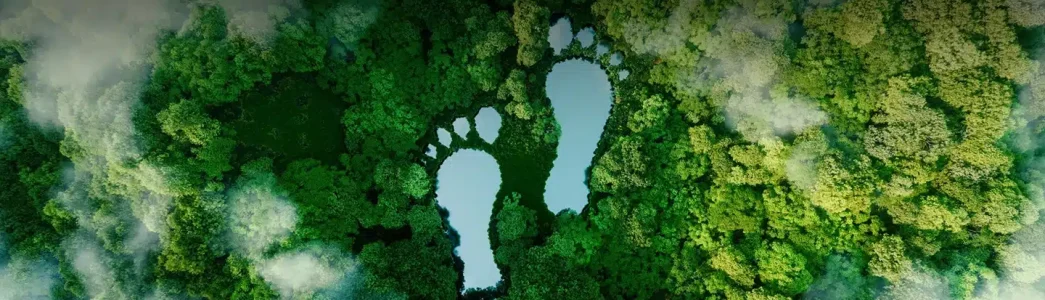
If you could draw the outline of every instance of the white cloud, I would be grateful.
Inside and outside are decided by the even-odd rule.
[[[43,299],[51,299],[51,290],[58,277],[58,269],[56,265],[43,259],[29,259],[16,256],[5,261],[0,259],[0,300]],[[7,255],[2,235],[0,238],[0,257],[4,257]]]
[[[56,265],[42,260],[30,260],[19,258],[11,259],[6,265],[0,265],[0,300],[45,299],[51,299],[51,290],[58,277],[58,269]]]
[[[816,145],[811,142],[796,144],[792,149],[791,154],[786,161],[784,168],[787,179],[795,186],[804,191],[809,191],[813,189],[816,183],[817,177],[817,164],[820,159],[817,152]]]
[[[110,267],[111,263],[111,258],[88,233],[80,232],[66,240],[63,245],[66,257],[71,260],[73,268],[78,274],[88,294],[93,298],[100,298],[111,297],[115,299],[126,299],[121,290],[117,288],[116,275]]]
[[[381,0],[359,0],[355,1],[342,1],[320,19],[320,25],[318,26],[320,30],[329,30],[328,34],[338,40],[346,49],[354,49],[355,45],[364,34],[367,28],[376,21],[380,13],[381,4]]]
[[[301,10],[301,3],[297,0],[217,0],[218,4],[225,10],[228,23],[228,30],[232,33],[240,35],[252,40],[262,45],[268,45],[276,36],[277,24],[283,21],[293,13]]]
[[[787,37],[787,26],[789,21],[778,15],[757,15],[760,7],[750,2],[745,2],[731,9],[716,24],[716,28],[703,43],[708,57],[699,63],[697,68],[679,74],[675,87],[685,94],[694,95],[711,94],[723,111],[729,124],[742,133],[748,140],[756,141],[777,136],[798,133],[807,128],[824,124],[828,121],[826,114],[819,110],[815,103],[799,95],[795,95],[780,84],[780,73],[789,63],[783,52],[783,42]]]
[[[687,41],[693,33],[692,18],[701,1],[697,0],[681,0],[666,20],[651,24],[646,20],[637,20],[625,23],[623,37],[636,53],[645,54],[651,54],[659,56],[669,56],[685,48]]]
[[[344,298],[349,296],[354,288],[358,266],[355,261],[333,248],[313,246],[293,252],[282,253],[272,258],[263,260],[258,266],[260,275],[279,292],[282,298],[287,299],[323,295],[334,298]]]
[[[238,250],[251,257],[257,257],[264,253],[268,248],[285,239],[293,232],[298,220],[295,206],[276,193],[270,185],[263,184],[259,186],[242,186],[232,193],[229,200],[229,227],[233,246]]]
[[[905,300],[910,299],[933,300],[951,300],[948,282],[945,278],[928,268],[920,265],[916,265],[911,270],[902,276],[900,281],[886,287],[878,299],[888,299]]]

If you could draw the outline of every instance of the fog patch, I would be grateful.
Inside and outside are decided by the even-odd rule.
[[[1019,101],[1012,115],[1013,122],[1012,137],[1012,143],[1015,149],[1023,158],[1020,165],[1021,177],[1026,183],[1025,192],[1038,209],[1045,209],[1045,156],[1037,154],[1045,143],[1043,136],[1045,132],[1045,95],[1045,70],[1039,68],[1027,76],[1031,80],[1020,89],[1018,95]]]
[[[789,63],[784,51],[783,42],[787,37],[787,25],[789,21],[786,16],[770,15],[756,15],[757,7],[748,7],[756,4],[745,2],[731,9],[718,21],[717,27],[705,41],[706,54],[710,59],[703,60],[692,74],[682,74],[675,86],[682,92],[693,96],[710,92],[717,105],[722,109],[728,124],[740,132],[751,142],[782,135],[795,134],[807,128],[824,124],[828,121],[826,114],[821,111],[815,103],[799,95],[793,94],[787,87],[780,84],[779,74]]]
[[[263,254],[269,247],[286,239],[293,232],[298,220],[297,212],[295,206],[286,200],[286,196],[274,187],[274,177],[271,184],[260,183],[256,184],[252,182],[239,185],[230,195],[228,204],[229,214],[229,229],[232,247],[249,257],[257,257]]]
[[[134,228],[132,233],[125,239],[124,246],[127,253],[132,255],[131,258],[136,269],[140,270],[146,266],[147,256],[150,252],[160,250],[160,237],[156,232],[150,231],[146,225],[138,223]]]
[[[295,230],[298,220],[298,213],[287,192],[279,187],[271,159],[261,159],[245,163],[242,168],[243,175],[236,180],[227,197],[228,238],[234,253],[242,255],[253,263],[258,274],[285,299],[299,299],[316,297],[331,299],[346,299],[354,292],[357,263],[340,249],[322,244],[315,244],[292,250],[281,249],[277,246],[288,238]]]
[[[951,299],[950,295],[950,291],[947,279],[927,267],[920,265],[916,265],[900,277],[899,281],[887,286],[878,299],[936,299],[940,300]]]
[[[1019,157],[1018,174],[1023,183],[1024,192],[1032,203],[1036,212],[1045,209],[1045,157],[1039,154],[1045,141],[1042,134],[1045,133],[1045,70],[1038,68],[1028,73],[1029,82],[1018,91],[1018,102],[1012,113],[1011,143],[1014,150]],[[1015,232],[1007,243],[999,248],[998,253],[1001,281],[996,289],[998,299],[1030,299],[1045,298],[1045,283],[1042,279],[1045,275],[1045,220],[1035,219],[1039,214],[1030,214],[1023,222],[1028,225]]]
[[[224,10],[228,21],[227,28],[229,32],[252,40],[262,45],[268,45],[275,38],[278,24],[286,20],[292,13],[302,9],[301,4],[298,0],[215,0]]]
[[[357,0],[355,1],[341,1],[333,8],[325,12],[318,20],[317,29],[322,35],[331,37],[336,42],[331,52],[335,54],[344,56],[347,52],[355,49],[357,43],[364,35],[369,26],[376,22],[380,14],[381,4],[381,0]]]
[[[999,248],[998,255],[1000,266],[999,270],[1001,282],[998,287],[997,293],[1000,299],[1036,299],[1045,294],[1045,284],[1041,280],[1045,275],[1045,222],[1039,221],[1025,227],[1014,233],[1008,242]]]
[[[819,154],[817,150],[816,145],[810,142],[801,143],[793,147],[791,154],[785,162],[784,168],[787,179],[794,186],[803,191],[811,191],[815,186],[818,174],[817,169],[817,164],[819,160]]]
[[[24,66],[25,86],[23,97],[28,116],[37,126],[64,130],[67,141],[85,150],[74,158],[77,170],[67,170],[66,182],[80,181],[62,194],[66,197],[58,200],[66,208],[74,212],[80,225],[95,231],[113,230],[114,226],[137,225],[130,219],[132,214],[141,219],[150,232],[166,232],[165,220],[171,199],[155,197],[150,194],[169,194],[165,176],[159,172],[149,172],[148,163],[142,162],[142,151],[132,118],[149,71],[151,55],[156,51],[158,34],[179,28],[188,15],[188,7],[179,0],[99,0],[77,1],[49,0],[15,0],[6,2],[0,8],[0,37],[25,42],[31,41],[31,51]],[[101,195],[97,197],[112,197],[119,207],[106,223],[92,221],[86,193],[90,173],[102,180],[117,181],[133,195]],[[147,249],[143,242],[157,239],[140,234],[127,240],[127,249]],[[150,191],[141,191],[141,186],[126,186],[140,184]],[[104,241],[113,245],[124,241]],[[126,202],[132,202],[128,210]]]
[[[803,299],[810,300],[829,300],[860,299],[865,298],[868,291],[864,289],[868,279],[862,274],[863,268],[852,257],[841,254],[835,254],[827,258],[826,269],[825,273],[813,283],[803,295]]]
[[[51,289],[59,276],[57,264],[43,259],[30,259],[17,255],[6,260],[1,258],[6,257],[6,250],[2,240],[4,236],[0,236],[0,300],[33,299],[51,299]]]
[[[71,262],[72,267],[79,276],[88,294],[93,298],[130,299],[119,287],[117,280],[118,274],[111,267],[114,263],[114,257],[101,247],[94,237],[83,231],[81,231],[63,241],[63,248],[66,256]],[[130,274],[130,278],[141,279],[137,275]]]
[[[143,299],[150,300],[169,300],[182,299],[186,299],[186,297],[179,295],[169,293],[162,290],[156,287],[149,295]]]
[[[346,298],[356,289],[356,283],[358,263],[336,249],[327,247],[312,246],[307,248],[291,252],[281,253],[258,264],[259,273],[270,285],[278,291],[283,299],[294,299],[324,296],[331,298]]]
[[[139,230],[143,229],[147,231],[163,235],[167,235],[169,230],[166,218],[173,204],[173,199],[169,196],[156,193],[146,192],[142,197],[132,202],[131,207],[133,214],[141,221],[142,225]]]
[[[136,100],[136,84],[145,78],[147,60],[156,47],[156,38],[161,31],[177,29],[184,19],[184,6],[175,0],[106,0],[72,1],[53,0],[21,1],[16,0],[0,8],[4,10],[0,15],[10,16],[0,21],[0,37],[20,41],[33,41],[33,50],[25,65],[26,86],[25,99],[32,120],[41,125],[63,127],[90,140],[91,144],[128,140],[122,131],[104,137],[92,134],[113,125],[120,126],[127,124],[130,103]]]
[[[672,55],[678,51],[684,50],[688,39],[692,34],[693,29],[691,25],[693,15],[701,1],[698,0],[680,0],[666,20],[659,20],[654,24],[649,24],[647,20],[630,20],[624,24],[623,38],[637,54],[649,54],[663,57]]]
[[[0,268],[0,300],[33,299],[52,299],[51,290],[59,275],[57,266],[53,263],[48,262],[41,260],[31,260],[15,258]]]
[[[69,167],[63,170],[62,186],[52,199],[74,217],[79,228],[77,232],[64,240],[61,245],[65,257],[70,261],[85,285],[89,294],[93,296],[104,295],[117,299],[129,297],[122,292],[133,290],[135,286],[142,285],[148,256],[160,248],[160,236],[134,216],[131,202],[120,196],[105,193],[98,195],[91,189],[103,184],[97,180],[108,181],[106,177],[98,177],[88,171],[91,164],[105,161],[100,159],[84,161],[74,167]],[[133,280],[123,280],[118,282],[114,279],[119,272],[127,273]],[[111,269],[113,265],[127,266],[118,272]]]

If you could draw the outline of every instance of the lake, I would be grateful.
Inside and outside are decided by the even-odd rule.
[[[456,152],[444,161],[438,172],[437,202],[449,211],[449,223],[459,233],[461,245],[455,250],[464,263],[464,284],[466,288],[477,287],[481,288],[495,285],[500,279],[500,273],[495,263],[487,231],[496,195],[500,185],[499,167],[493,157],[483,151],[463,149]]]
[[[584,181],[586,170],[590,165],[609,113],[612,100],[612,92],[608,75],[599,65],[585,60],[573,59],[555,64],[547,78],[546,91],[561,129],[556,158],[545,188],[544,199],[550,211],[556,212],[566,209],[581,211],[587,203],[588,188]],[[464,263],[464,288],[483,288],[495,285],[501,278],[490,245],[488,229],[501,180],[498,164],[492,156],[479,150],[461,149],[447,158],[438,171],[437,202],[449,211],[449,223],[459,233],[461,244],[455,250]],[[595,45],[595,31],[586,27],[573,36],[568,19],[562,18],[549,31],[549,43],[557,55],[576,38],[584,48]],[[474,127],[479,137],[487,143],[494,143],[502,123],[501,116],[495,109],[487,107],[480,110],[474,119]],[[450,148],[454,136],[466,139],[472,126],[466,118],[458,118],[447,128],[438,128],[437,133],[438,142]],[[603,44],[597,44],[597,55],[607,54],[609,47]],[[615,65],[621,62],[620,54],[614,54],[611,60]],[[433,145],[429,150],[429,155],[436,156],[436,151]],[[621,72],[614,76],[627,77],[627,73]]]
[[[570,209],[580,212],[587,203],[588,188],[585,182],[585,171],[590,165],[610,111],[612,96],[611,86],[606,72],[598,65],[584,60],[574,59],[556,64],[547,78],[546,89],[554,110],[554,115],[561,128],[556,160],[546,187],[545,200],[550,210],[557,212],[563,209]]]

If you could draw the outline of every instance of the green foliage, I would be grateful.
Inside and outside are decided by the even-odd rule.
[[[514,14],[512,18],[514,30],[519,42],[519,44],[516,60],[522,66],[531,66],[541,59],[549,47],[547,38],[549,30],[546,21],[550,19],[550,11],[533,0],[516,0],[514,4]]]
[[[360,1],[308,0],[272,19],[272,39],[244,37],[234,5],[192,4],[190,20],[180,31],[162,30],[147,65],[91,61],[140,79],[94,74],[80,92],[47,87],[38,52],[53,36],[36,37],[29,43],[0,40],[0,240],[0,285],[27,279],[25,257],[54,265],[53,298],[140,298],[272,299],[291,295],[316,298],[409,299],[499,298],[512,299],[841,299],[998,298],[1045,278],[1040,211],[1045,205],[1040,141],[1045,135],[1045,106],[1040,29],[1045,20],[1040,0],[951,1],[929,0],[771,1],[526,0]],[[482,106],[505,114],[497,142],[469,144],[496,157],[503,177],[489,233],[502,280],[497,286],[463,291],[461,267],[445,212],[435,202],[435,172],[446,155],[424,156],[435,129],[458,117],[472,115]],[[587,208],[552,214],[543,195],[552,162],[561,132],[543,88],[554,63],[576,57],[599,63],[609,72],[629,71],[628,79],[613,79],[613,106],[587,176]],[[318,246],[332,250],[317,261],[352,270],[339,294],[282,290],[264,267],[271,258]],[[559,57],[548,50],[549,21],[567,16],[576,28],[593,27],[596,43],[612,49],[604,55],[576,43]],[[41,103],[55,105],[54,118],[41,117]],[[609,64],[611,52],[628,57],[622,65]],[[45,18],[65,17],[62,11],[41,10]]]

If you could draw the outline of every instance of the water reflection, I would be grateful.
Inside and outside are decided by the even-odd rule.
[[[549,30],[549,36],[548,40],[551,47],[553,48],[556,55],[560,54],[562,50],[566,48],[573,39],[572,27],[568,18],[560,18]]]
[[[549,208],[554,212],[567,208],[579,211],[587,204],[588,189],[584,182],[585,170],[590,164],[608,116],[611,104],[612,92],[607,74],[596,64],[581,60],[568,60],[554,66],[547,79],[547,94],[554,109],[554,114],[561,127],[562,134],[559,140],[556,160],[546,187],[545,200]]]
[[[496,195],[500,185],[500,178],[498,164],[489,154],[476,150],[464,149],[453,154],[443,163],[438,173],[437,202],[449,211],[449,223],[459,233],[461,245],[455,250],[464,263],[464,284],[466,288],[477,287],[481,288],[495,285],[500,279],[500,274],[494,260],[487,231]]]
[[[498,136],[498,133],[502,122],[500,114],[493,108],[489,107],[486,107],[481,109],[475,119],[476,130],[482,139],[489,143],[493,143]]]
[[[453,122],[453,128],[455,132],[462,137],[466,137],[470,129],[470,124],[466,118],[459,118]]]
[[[590,46],[594,43],[595,33],[594,29],[590,28],[591,27],[586,27],[577,34],[576,38],[580,43],[583,48],[586,48]]]

